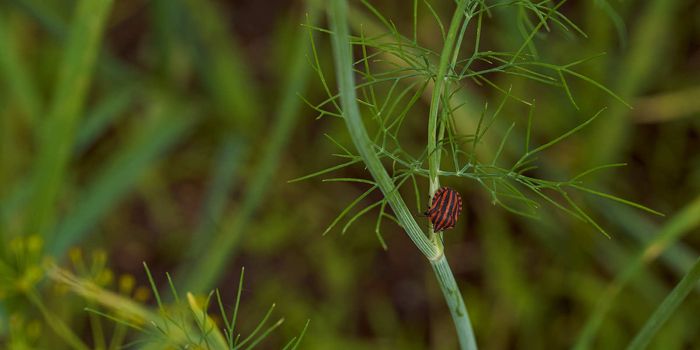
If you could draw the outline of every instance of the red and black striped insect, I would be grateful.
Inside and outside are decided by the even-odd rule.
[[[447,187],[442,187],[436,191],[432,199],[432,203],[428,210],[424,213],[429,219],[433,226],[433,230],[436,232],[443,231],[454,227],[459,217],[462,207],[462,200],[460,194],[456,191]]]

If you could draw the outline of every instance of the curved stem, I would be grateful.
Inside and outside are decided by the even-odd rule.
[[[346,0],[333,0],[329,12],[330,25],[332,32],[332,43],[340,100],[343,113],[343,117],[351,137],[357,149],[367,168],[383,193],[402,227],[413,242],[431,263],[453,318],[459,339],[460,349],[476,349],[476,344],[465,304],[450,268],[445,257],[441,246],[428,239],[416,222],[399,193],[397,188],[383,166],[373,147],[362,120],[357,103],[352,67],[353,61],[352,50],[349,39],[349,32],[346,14],[348,10]]]
[[[373,144],[368,135],[361,117],[358,107],[352,68],[353,60],[349,37],[349,32],[346,15],[348,10],[346,1],[340,0],[331,1],[331,9],[329,14],[331,30],[335,33],[332,37],[332,44],[341,104],[343,111],[343,117],[351,137],[360,155],[372,176],[383,193],[401,225],[414,243],[429,260],[439,258],[441,252],[431,243],[418,225],[398,192],[398,190],[379,159],[373,148]]]

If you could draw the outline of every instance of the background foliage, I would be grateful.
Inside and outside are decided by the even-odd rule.
[[[108,300],[118,294],[119,320],[163,317],[142,264],[146,261],[165,304],[173,301],[165,271],[169,272],[184,304],[195,310],[217,286],[227,311],[235,302],[242,265],[247,269],[238,316],[242,334],[252,333],[271,304],[276,303],[274,317],[286,319],[260,346],[281,349],[310,322],[301,349],[449,349],[457,346],[453,326],[429,267],[404,234],[388,219],[379,226],[387,251],[376,238],[376,209],[344,230],[345,222],[321,236],[345,206],[367,191],[367,184],[290,180],[336,165],[337,146],[326,136],[350,145],[344,126],[304,104],[316,105],[328,97],[313,71],[309,34],[313,33],[320,66],[329,73],[333,68],[327,35],[306,29],[326,25],[323,11],[300,1],[206,1],[186,0],[72,1],[0,0],[0,235],[0,346],[11,348],[90,348],[138,342],[144,335],[86,309],[113,314]],[[503,73],[489,76],[490,82],[520,99],[534,101],[531,144],[543,144],[584,122],[603,106],[609,107],[586,128],[538,156],[536,176],[560,181],[604,163],[628,163],[623,167],[597,173],[588,185],[666,213],[664,218],[580,192],[574,198],[611,236],[610,240],[586,223],[545,204],[537,220],[519,216],[492,204],[492,196],[471,180],[450,178],[445,184],[459,190],[465,200],[462,220],[443,236],[451,264],[468,306],[479,344],[484,349],[593,347],[620,348],[627,344],[695,262],[700,244],[700,2],[680,0],[565,2],[560,9],[585,35],[551,24],[550,31],[539,31],[527,53],[560,65],[591,56],[577,71],[606,86],[634,108],[630,109],[590,82],[566,76],[568,91]],[[417,2],[418,15],[403,1],[371,1],[372,5],[402,33],[439,52],[443,30],[434,18],[447,22],[454,9],[453,2]],[[481,50],[514,51],[537,23],[522,1],[483,17]],[[520,159],[529,108],[513,100],[506,104],[480,145],[479,156],[491,160],[510,126],[516,124],[498,159],[509,165]],[[699,343],[697,281],[696,288],[651,341],[651,348],[687,348]],[[454,118],[460,134],[473,134],[485,103],[495,109],[504,93],[486,83],[464,82],[464,104]],[[430,100],[420,98],[402,128],[401,142],[407,151],[419,154],[423,146]],[[360,2],[350,1],[353,32],[386,29]],[[359,165],[326,176],[364,178],[368,174]],[[369,193],[351,215],[382,198],[378,193]],[[199,304],[185,302],[187,290],[202,297]],[[212,298],[212,322],[224,323]],[[475,37],[470,30],[464,48],[471,48]]]

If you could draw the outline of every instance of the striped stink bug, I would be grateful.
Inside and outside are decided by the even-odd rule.
[[[443,231],[454,227],[459,217],[462,207],[462,200],[460,194],[456,191],[447,187],[442,187],[436,191],[432,199],[432,203],[428,210],[424,213],[429,219],[433,226],[435,232]]]

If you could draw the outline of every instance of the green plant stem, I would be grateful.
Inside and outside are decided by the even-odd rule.
[[[700,259],[698,259],[692,268],[683,278],[666,298],[658,307],[652,316],[648,320],[630,344],[627,349],[632,350],[645,349],[648,345],[652,338],[670,317],[687,296],[697,283],[700,278]]]
[[[471,1],[465,0],[460,2],[453,15],[448,33],[444,43],[437,74],[435,78],[435,86],[433,90],[429,112],[428,133],[428,142],[430,189],[430,193],[431,197],[439,187],[439,180],[438,175],[440,160],[440,153],[438,145],[437,134],[438,117],[442,93],[445,83],[445,78],[459,28],[463,18],[466,5]]]
[[[445,129],[445,123],[440,123],[439,133],[437,129],[440,106],[440,102],[442,98],[448,68],[450,64],[450,57],[453,57],[453,51],[459,50],[455,45],[458,31],[462,22],[467,4],[471,2],[470,0],[464,0],[459,3],[453,15],[440,58],[434,89],[432,95],[429,113],[428,130],[429,194],[431,198],[440,186],[439,175],[441,155],[441,148],[438,144],[439,140],[444,137]],[[441,236],[436,233],[430,224],[429,231],[430,240],[442,250],[443,249]]]
[[[442,253],[427,238],[413,218],[405,203],[399,194],[392,180],[384,168],[380,160],[374,151],[373,144],[368,135],[363,123],[356,101],[356,97],[352,66],[353,62],[351,48],[349,44],[349,31],[346,18],[347,6],[346,2],[342,0],[335,0],[331,2],[330,19],[331,28],[334,33],[332,43],[341,103],[343,110],[343,116],[350,135],[362,159],[393,210],[397,215],[398,220],[414,243],[429,260],[438,259]]]
[[[432,260],[431,265],[435,274],[449,309],[455,325],[461,348],[465,349],[476,349],[477,347],[470,320],[468,315],[468,311],[450,267],[444,254],[437,260]]]
[[[350,44],[347,17],[348,10],[346,0],[333,0],[329,12],[330,26],[333,33],[332,38],[332,44],[341,104],[343,111],[343,118],[354,143],[367,168],[378,185],[408,236],[431,263],[453,317],[461,349],[476,349],[476,344],[466,308],[460,292],[442,249],[431,242],[417,224],[374,150],[373,145],[368,135],[361,117],[357,104],[352,67],[353,62],[352,49]]]

